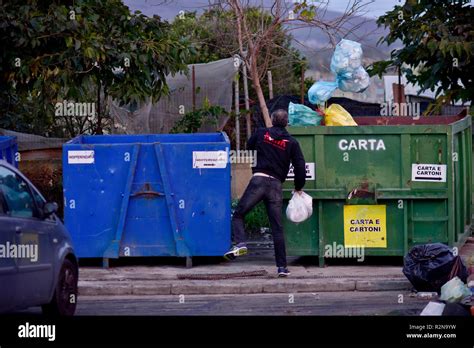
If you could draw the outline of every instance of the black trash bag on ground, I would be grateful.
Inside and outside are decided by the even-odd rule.
[[[403,273],[408,279],[417,291],[436,291],[440,294],[441,286],[457,275],[463,282],[467,282],[468,272],[466,267],[459,256],[454,256],[451,248],[441,243],[434,243],[414,246],[404,258],[404,262]]]
[[[463,305],[458,303],[446,303],[445,307],[442,314],[444,316],[471,316],[470,311],[470,306]]]

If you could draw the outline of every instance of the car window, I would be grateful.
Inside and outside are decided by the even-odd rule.
[[[40,210],[42,210],[43,209],[46,202],[37,191],[33,188],[31,190],[33,194],[34,199],[36,204],[36,207]],[[55,218],[54,213],[46,218],[46,220],[53,221],[55,221]]]
[[[33,195],[36,205],[39,209],[42,209],[45,203],[45,201],[43,199],[35,189],[30,190],[32,191]]]
[[[0,190],[0,215],[5,215],[7,212],[6,202],[5,202],[1,189]]]
[[[0,166],[0,190],[3,194],[9,212],[12,217],[19,217],[28,218],[34,216],[34,201],[29,189],[27,182],[26,182],[14,172],[4,167]]]

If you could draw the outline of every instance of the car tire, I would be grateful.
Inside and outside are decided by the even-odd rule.
[[[57,283],[53,297],[50,303],[42,306],[43,314],[51,316],[70,316],[74,315],[77,301],[78,285],[78,270],[76,265],[68,259],[65,259],[60,271]],[[71,295],[74,295],[72,302],[71,300]]]

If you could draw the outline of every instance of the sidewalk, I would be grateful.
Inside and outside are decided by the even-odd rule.
[[[156,266],[124,266],[105,269],[97,267],[80,267],[79,293],[83,296],[102,295],[120,296],[125,295],[208,294],[242,294],[265,293],[320,292],[327,291],[347,291],[408,290],[412,287],[401,272],[401,267],[387,266],[366,266],[362,265],[346,266],[330,266],[322,269],[316,265],[301,264],[298,258],[288,258],[291,276],[287,278],[277,278],[275,265],[272,253],[250,251],[250,255],[243,257],[231,262],[226,261],[216,264],[198,265],[192,268],[181,266],[160,265]],[[258,276],[239,277],[243,272],[258,272]],[[191,279],[199,276],[203,279]]]
[[[84,296],[108,295],[112,296],[135,295],[169,295],[192,294],[244,294],[267,293],[321,292],[344,291],[408,291],[412,288],[409,282],[402,273],[402,266],[370,265],[363,264],[347,265],[333,265],[323,268],[303,261],[299,258],[288,258],[291,276],[287,278],[277,278],[273,255],[271,250],[250,250],[250,254],[231,262],[225,261],[218,263],[199,265],[192,268],[181,266],[158,265],[154,266],[128,266],[112,267],[107,269],[96,267],[80,267],[79,294]],[[460,253],[465,257],[474,254],[474,244],[471,237],[471,243],[467,243]],[[240,277],[243,273],[255,272],[260,275],[254,276]]]

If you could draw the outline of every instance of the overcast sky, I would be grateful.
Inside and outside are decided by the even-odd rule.
[[[372,17],[376,18],[384,14],[395,6],[399,4],[403,4],[405,1],[395,0],[367,0],[363,2],[367,4],[364,10],[368,11],[367,17]],[[328,8],[332,10],[340,12],[344,12],[348,2],[347,0],[333,0],[329,2]]]
[[[148,15],[156,14],[166,19],[170,19],[177,15],[180,10],[189,11],[199,11],[208,6],[209,2],[208,0],[173,0],[124,0],[124,2],[132,11],[139,10]],[[385,13],[390,10],[396,5],[405,2],[398,0],[363,0],[367,5],[364,9],[369,13],[365,16],[375,18]],[[335,11],[344,12],[349,1],[350,0],[329,0],[329,5],[328,8]],[[328,0],[312,0],[318,3],[327,2]],[[272,3],[268,0],[263,0],[264,5]],[[256,4],[260,4],[262,0],[253,0]],[[311,0],[307,0],[309,4]]]

